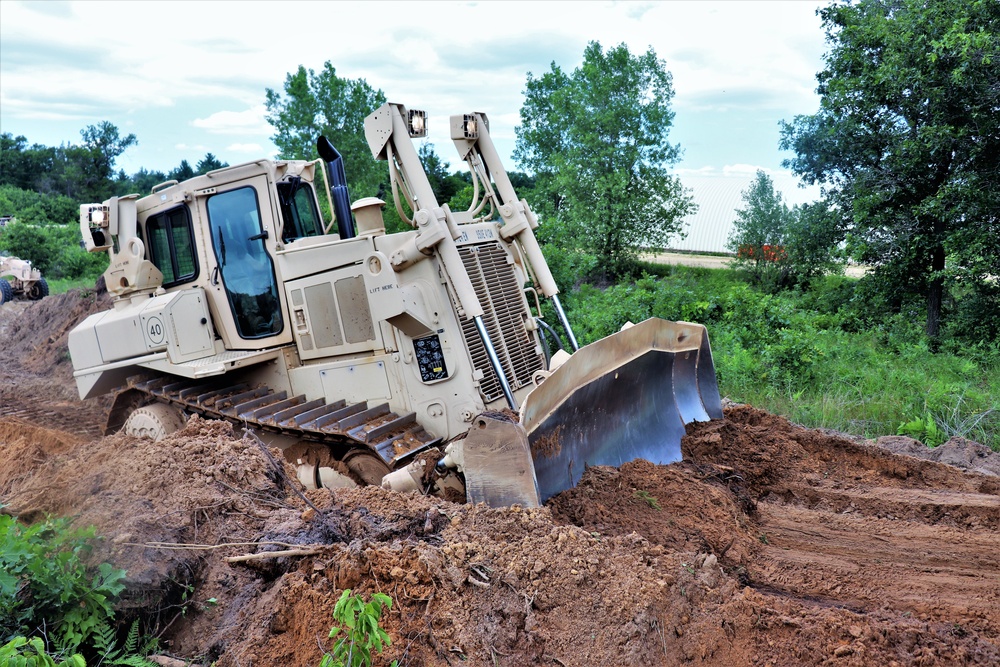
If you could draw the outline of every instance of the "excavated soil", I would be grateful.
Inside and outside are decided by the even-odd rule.
[[[692,425],[682,444],[686,461],[665,467],[638,460],[616,469],[591,467],[579,485],[537,509],[493,509],[371,489],[302,492],[289,468],[250,435],[237,437],[228,425],[194,418],[185,428],[156,444],[122,435],[97,438],[105,401],[77,401],[65,350],[65,333],[87,313],[102,308],[103,294],[66,295],[0,309],[0,503],[27,522],[50,513],[66,515],[106,536],[93,555],[129,569],[129,586],[121,611],[142,618],[172,656],[221,667],[318,665],[336,601],[346,587],[364,595],[382,591],[395,601],[383,624],[394,642],[375,664],[426,665],[1000,665],[1000,478],[991,473],[997,457],[965,441],[945,445],[935,462],[908,443],[888,442],[881,447],[802,427],[748,406],[729,407],[723,421]],[[252,560],[227,562],[225,558],[254,555]]]

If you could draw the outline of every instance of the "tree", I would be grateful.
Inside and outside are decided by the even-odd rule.
[[[141,195],[149,194],[154,186],[169,180],[168,175],[160,171],[150,171],[144,168],[141,168],[131,176],[125,179],[120,180],[119,192],[135,192]]]
[[[381,90],[374,89],[363,79],[340,78],[328,60],[319,74],[300,65],[296,72],[286,75],[283,94],[266,88],[267,121],[276,129],[272,139],[279,150],[279,156],[288,159],[316,159],[316,139],[321,135],[326,136],[344,157],[344,166],[352,196],[356,199],[376,195],[381,184],[388,182],[387,164],[375,160],[364,136],[364,118],[386,102]]]
[[[181,163],[168,174],[169,179],[176,180],[181,182],[194,177],[197,174],[186,159],[182,159]]]
[[[81,130],[82,146],[69,147],[66,152],[78,182],[78,190],[68,194],[89,201],[100,201],[111,195],[112,185],[115,176],[114,167],[116,159],[128,148],[138,143],[135,134],[121,136],[118,128],[108,121],[103,121],[97,125],[90,125]]]
[[[763,171],[758,169],[754,181],[741,194],[745,208],[737,209],[732,231],[727,241],[727,248],[737,254],[736,263],[748,271],[754,282],[776,288],[786,282],[788,277],[787,233],[794,214],[782,200],[782,194],[774,189],[773,180]]]
[[[801,283],[817,276],[832,272],[842,273],[845,263],[844,254],[840,246],[843,238],[839,223],[839,214],[822,201],[818,201],[809,204],[797,205],[792,209],[789,223],[785,230],[784,241],[790,269],[790,282]]]
[[[211,171],[229,166],[228,163],[222,162],[213,154],[208,152],[202,160],[198,162],[195,168],[196,174],[200,175],[205,174]]]
[[[784,163],[811,183],[820,183],[857,258],[876,266],[872,279],[891,305],[899,308],[908,295],[922,294],[926,304],[926,332],[934,349],[940,335],[945,288],[959,286],[978,292],[989,291],[989,277],[1000,271],[1000,189],[995,188],[1000,176],[1000,5],[994,0],[862,0],[853,3],[835,2],[820,12],[831,49],[825,57],[825,69],[817,74],[820,111],[782,124],[781,147],[795,151],[796,157]]]
[[[437,154],[432,143],[424,141],[418,148],[418,156],[430,183],[432,189],[439,204],[447,203],[467,184],[459,174],[449,174],[446,165]]]
[[[29,147],[24,136],[15,137],[9,133],[2,133],[0,137],[0,185],[11,185],[23,189],[35,189],[44,176],[52,170],[55,153],[53,148],[35,144]]]
[[[536,175],[536,194],[533,202],[543,216],[555,223],[553,233],[563,242],[599,256],[603,272],[614,276],[627,270],[639,247],[663,244],[669,235],[680,232],[682,218],[695,210],[691,197],[668,168],[680,159],[680,147],[666,142],[673,117],[670,105],[673,92],[671,75],[652,49],[640,56],[633,56],[624,43],[605,52],[597,41],[586,46],[582,65],[567,76],[555,63],[538,79],[529,72],[514,156],[521,165]]]
[[[745,207],[737,210],[733,228],[726,246],[737,255],[735,263],[747,271],[754,283],[773,290],[801,283],[838,267],[839,252],[837,248],[840,238],[835,218],[824,204],[819,202],[790,208],[782,201],[782,194],[774,188],[772,179],[762,170],[757,170],[754,182],[741,194]]]

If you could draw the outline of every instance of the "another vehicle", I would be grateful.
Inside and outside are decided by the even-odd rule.
[[[0,305],[18,298],[26,298],[32,300],[38,300],[49,295],[49,286],[39,271],[32,266],[30,261],[8,256],[0,256]]]
[[[684,423],[723,416],[707,334],[703,325],[650,320],[579,349],[559,301],[557,288],[533,233],[539,223],[525,200],[518,200],[491,140],[485,113],[462,114],[450,118],[451,139],[471,170],[476,193],[469,211],[454,212],[437,201],[410,138],[426,134],[426,114],[388,103],[366,118],[365,134],[374,156],[387,161],[395,207],[412,230],[387,235],[382,221],[382,200],[367,197],[350,205],[341,156],[325,138],[318,139],[319,161],[259,160],[156,186],[148,197],[131,195],[81,207],[81,228],[88,251],[108,251],[112,261],[105,275],[114,309],[89,317],[70,334],[69,345],[81,398],[117,392],[106,429],[158,438],[182,426],[189,414],[225,419],[259,434],[298,466],[300,480],[311,486],[369,484],[465,498],[494,505],[535,505],[578,482],[585,465],[616,465],[640,457],[663,463],[679,460]],[[550,351],[560,338],[541,318],[541,299],[550,300],[572,354]],[[325,197],[334,215],[329,223],[320,217],[319,195]]]

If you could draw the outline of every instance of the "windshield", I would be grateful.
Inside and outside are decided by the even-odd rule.
[[[261,225],[256,193],[252,186],[214,195],[208,199],[207,206],[215,255],[240,336],[246,339],[265,337],[279,333],[283,327],[273,263],[264,243],[267,233]]]

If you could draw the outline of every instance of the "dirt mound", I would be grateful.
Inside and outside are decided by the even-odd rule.
[[[406,665],[677,665],[694,661],[709,665],[879,665],[996,664],[1000,661],[1000,583],[995,576],[995,554],[1000,552],[1000,496],[988,478],[801,428],[761,411],[742,407],[728,409],[725,421],[691,426],[683,444],[687,462],[664,467],[638,461],[616,469],[590,468],[578,486],[552,499],[547,507],[491,509],[368,488],[300,493],[251,438],[237,439],[227,425],[195,419],[183,430],[156,444],[119,435],[86,443],[1,421],[0,491],[15,511],[71,513],[109,537],[99,554],[129,569],[131,605],[142,608],[170,651],[227,667],[248,664],[316,665],[341,591],[386,592],[395,602],[384,623],[394,642],[385,655]],[[11,458],[37,456],[29,475],[18,475]],[[256,553],[255,559],[231,564],[223,558]]]
[[[97,545],[94,560],[111,560],[129,570],[130,605],[170,607],[201,570],[205,552],[174,545],[211,544],[228,541],[256,542],[272,510],[284,508],[287,488],[253,441],[234,438],[230,424],[194,418],[184,429],[156,444],[121,434],[73,447],[44,448],[44,455],[36,458],[28,476],[14,466],[0,466],[0,487],[7,510],[30,522],[47,514],[73,516],[78,525],[95,525],[109,540]],[[16,462],[38,449],[34,429],[17,440],[1,440],[3,461]]]
[[[37,373],[69,379],[72,373],[67,344],[69,332],[80,322],[91,314],[106,310],[110,307],[111,301],[107,291],[102,288],[87,290],[77,289],[43,299],[22,310],[14,322],[7,325],[6,338],[8,342],[8,353],[16,355],[23,367]]]
[[[894,453],[935,461],[985,475],[1000,476],[1000,454],[981,444],[961,437],[953,437],[937,447],[931,448],[916,440],[905,436],[883,436],[874,441],[876,445]]]
[[[13,302],[0,306],[0,417],[19,417],[40,425],[62,429],[87,440],[102,433],[109,397],[102,397],[85,402],[79,400],[67,344],[69,332],[81,321],[91,314],[107,309],[111,303],[104,289],[72,290],[64,294],[51,296],[36,302]]]
[[[0,442],[3,446],[3,452],[0,456],[0,501],[9,498],[11,487],[18,482],[31,479],[37,475],[37,469],[52,457],[69,451],[79,442],[77,438],[65,432],[43,428],[17,418],[0,418]]]
[[[1000,664],[1000,588],[994,555],[1000,552],[1000,485],[995,477],[968,472],[942,462],[982,467],[987,459],[973,443],[951,443],[928,461],[800,426],[747,406],[729,407],[723,421],[692,425],[682,444],[685,462],[666,467],[635,461],[618,469],[590,468],[577,487],[554,497],[544,509],[493,509],[371,489],[301,492],[290,471],[249,436],[238,439],[228,425],[199,419],[157,444],[120,435],[96,438],[105,402],[77,400],[64,340],[75,322],[104,306],[104,295],[80,292],[0,311],[0,502],[27,520],[49,513],[68,515],[106,536],[93,555],[129,570],[126,610],[142,618],[170,652],[222,667],[260,665],[314,666],[320,659],[334,604],[346,587],[362,594],[383,591],[395,600],[384,624],[394,641],[385,657],[405,665],[681,665],[991,665]]]
[[[566,491],[551,500],[548,505],[556,522],[574,524],[603,535],[626,536],[634,533],[649,541],[675,551],[695,553],[714,553],[727,564],[745,564],[757,547],[754,516],[756,506],[733,468],[687,462],[665,467],[638,460],[623,465],[620,469],[597,467],[589,469],[577,487]]]

